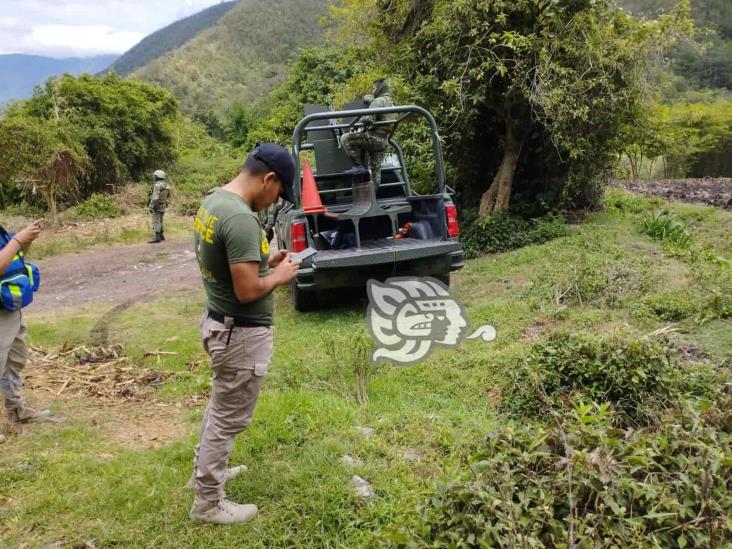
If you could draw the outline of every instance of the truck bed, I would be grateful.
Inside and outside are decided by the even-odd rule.
[[[439,240],[419,240],[412,238],[399,239],[387,238],[380,239],[368,240],[362,242],[361,248],[349,248],[337,250],[326,250],[320,251],[313,257],[313,264],[316,269],[351,267],[398,262],[441,255],[460,250],[462,245],[458,242]]]

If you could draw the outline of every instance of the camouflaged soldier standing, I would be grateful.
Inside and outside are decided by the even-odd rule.
[[[150,210],[154,237],[147,243],[158,243],[165,240],[164,234],[163,219],[170,193],[170,186],[166,180],[166,176],[165,172],[161,170],[154,171],[154,182],[149,205],[149,212]]]
[[[345,173],[364,173],[368,167],[374,187],[378,190],[381,180],[381,167],[385,157],[388,146],[388,139],[393,128],[387,125],[373,126],[373,122],[393,119],[391,115],[362,116],[361,120],[367,131],[355,131],[345,134],[341,138],[341,144],[344,150],[354,163],[354,167]],[[373,83],[373,98],[370,102],[369,108],[379,108],[392,107],[393,103],[390,98],[388,80],[380,78]],[[364,100],[369,100],[368,95]]]

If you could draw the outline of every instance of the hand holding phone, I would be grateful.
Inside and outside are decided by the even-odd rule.
[[[319,251],[309,246],[307,249],[301,252],[294,254],[290,255],[290,262],[299,261],[304,261],[318,253]]]

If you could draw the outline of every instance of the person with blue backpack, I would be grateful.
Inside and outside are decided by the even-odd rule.
[[[37,267],[25,261],[25,257],[31,244],[41,233],[41,221],[36,221],[18,233],[9,233],[0,225],[0,391],[10,420],[16,423],[23,423],[47,419],[52,415],[49,410],[38,411],[28,406],[21,393],[21,372],[26,363],[28,354],[26,341],[27,329],[21,310],[31,303],[40,283],[40,275]]]

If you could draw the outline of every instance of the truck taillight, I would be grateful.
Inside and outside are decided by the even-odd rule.
[[[297,253],[307,249],[306,222],[301,220],[300,221],[296,221],[291,224],[291,253]]]
[[[445,212],[447,224],[448,232],[449,236],[454,238],[460,236],[460,231],[456,206],[453,204],[446,204],[445,207]]]

